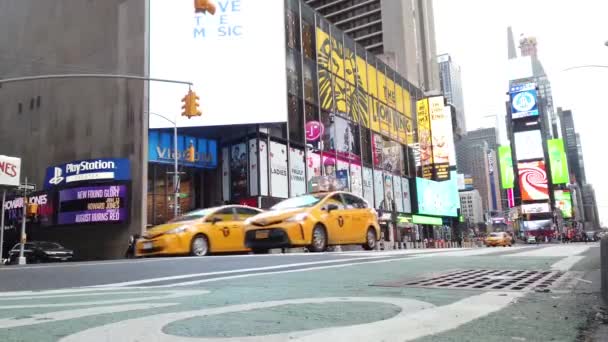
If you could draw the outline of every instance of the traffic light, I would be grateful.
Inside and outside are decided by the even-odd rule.
[[[216,11],[216,7],[215,6],[210,0],[194,0],[195,13],[205,13],[209,12],[212,15],[214,15]]]
[[[182,116],[185,116],[189,118],[196,116],[201,116],[202,114],[198,109],[199,105],[198,102],[199,98],[193,90],[189,90],[182,100],[183,103],[182,108],[183,109]]]

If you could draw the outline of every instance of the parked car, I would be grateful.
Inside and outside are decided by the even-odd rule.
[[[24,246],[24,256],[26,259],[26,263],[54,262],[65,261],[70,261],[73,257],[73,251],[65,248],[59,244],[54,242],[36,241],[32,241],[30,242],[26,242]],[[20,252],[21,244],[17,243],[9,252],[9,264],[14,264],[18,263]]]
[[[536,244],[537,242],[537,240],[535,236],[530,235],[529,237],[528,235],[526,242],[529,244]]]
[[[488,236],[485,241],[486,246],[491,247],[502,246],[506,247],[507,246],[512,246],[512,239],[510,235],[505,232],[493,232],[488,235]]]
[[[250,250],[244,245],[244,220],[262,212],[262,210],[257,208],[239,205],[227,205],[223,206],[192,211],[174,219],[165,224],[159,225],[147,230],[141,238],[137,240],[135,247],[135,256],[182,255],[204,256],[211,253],[236,252],[246,252]]]
[[[273,248],[307,247],[311,252],[322,252],[330,245],[353,244],[361,244],[365,250],[374,249],[380,237],[380,228],[376,211],[363,199],[351,193],[340,191],[322,192],[303,195],[287,199],[275,205],[267,212],[254,216],[246,221],[245,236],[245,244],[255,252],[263,253]]]

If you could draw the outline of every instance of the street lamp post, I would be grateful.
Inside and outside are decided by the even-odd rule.
[[[179,182],[178,161],[178,157],[177,144],[178,140],[177,129],[177,116],[175,120],[172,120],[162,115],[157,113],[149,112],[149,114],[157,116],[164,119],[174,125],[173,135],[174,147],[174,154],[173,152],[174,160],[174,217],[177,217],[179,212],[178,208],[179,204]]]

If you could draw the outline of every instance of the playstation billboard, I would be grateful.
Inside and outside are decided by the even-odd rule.
[[[529,117],[537,117],[539,114],[538,101],[538,97],[535,83],[525,83],[523,84],[516,84],[511,86],[509,90],[511,107],[512,119],[517,119]]]
[[[47,167],[45,177],[44,188],[47,189],[85,182],[112,181],[123,181],[130,180],[130,168],[129,159],[123,158],[102,158],[96,159],[73,161],[68,163]]]

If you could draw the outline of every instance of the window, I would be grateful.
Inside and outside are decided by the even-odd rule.
[[[361,153],[362,161],[363,165],[367,166],[371,166],[372,162],[372,154],[371,145],[372,147],[371,141],[370,130],[366,128],[362,128],[361,135]]]
[[[217,211],[213,214],[214,218],[216,216],[218,216],[224,220],[234,220],[236,219],[234,209],[233,207],[227,207]]]
[[[336,205],[341,211],[341,209],[345,209],[345,206],[340,195],[341,194],[336,194],[327,199],[325,206],[326,208],[329,204],[333,204]]]
[[[238,221],[242,221],[248,218],[256,215],[260,213],[262,211],[252,208],[236,207],[235,209],[238,216]]]
[[[303,108],[302,101],[297,97],[290,94],[288,97],[288,105],[289,125],[290,139],[297,142],[304,143],[304,122],[303,111],[302,113]]]
[[[346,204],[346,207],[350,209],[354,208],[361,209],[367,208],[367,206],[366,202],[362,199],[356,196],[349,194],[342,194],[342,198],[343,197]]]

